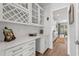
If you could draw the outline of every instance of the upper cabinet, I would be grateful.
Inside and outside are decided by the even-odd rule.
[[[44,23],[44,11],[43,10],[38,4],[32,3],[32,23],[43,25]]]
[[[43,25],[44,23],[44,12],[42,8],[40,8],[40,24]]]
[[[33,3],[32,4],[32,23],[38,24],[38,13],[39,15],[38,10],[39,6],[37,4]]]
[[[26,8],[24,9],[28,9],[29,6],[28,3],[17,3],[22,6],[20,7]]]
[[[5,3],[1,4],[2,9],[1,7],[2,12],[1,10],[0,13],[2,16],[2,20],[1,21],[9,22],[14,23],[24,24],[29,25],[30,25],[34,26],[32,25],[36,26],[34,25],[38,26],[42,26],[44,23],[44,14],[43,10],[38,4],[34,3]]]
[[[3,20],[9,22],[7,21],[12,22],[14,22],[19,23],[17,22],[22,23],[28,23],[29,19],[29,13],[27,9],[26,4],[25,5],[19,4],[15,4],[7,3],[3,3],[3,11],[2,16],[3,14]]]

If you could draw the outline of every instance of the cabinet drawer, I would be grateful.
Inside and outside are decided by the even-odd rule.
[[[31,51],[33,52],[29,51],[31,52],[25,53],[24,52],[23,56],[35,56],[35,52]]]
[[[7,49],[5,51],[5,55],[8,56],[20,56],[18,55],[22,56],[21,55],[27,56],[25,55],[29,56],[26,54],[30,53],[35,52],[35,41],[34,40],[32,41],[21,44],[18,45]]]
[[[18,53],[22,51],[23,51],[24,47],[23,49],[23,45],[18,45],[20,46],[13,47],[9,49],[6,49],[5,54],[8,55],[13,55]]]
[[[35,41],[29,41],[31,42],[25,43],[24,48],[36,47],[35,46]]]
[[[35,51],[35,47],[30,47],[26,49],[22,52],[24,52],[23,55],[24,56],[29,56],[29,54],[33,54]]]
[[[32,53],[28,53],[27,56],[35,56],[35,52],[30,52]]]
[[[12,56],[23,56],[23,51],[20,52],[15,54],[12,54]]]

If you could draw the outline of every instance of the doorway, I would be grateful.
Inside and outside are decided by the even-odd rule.
[[[68,34],[67,27],[67,23],[57,23],[56,27],[58,31],[58,37],[54,40],[53,45],[53,55],[58,55],[56,56],[61,55],[59,56],[67,55],[65,56],[69,55],[67,53],[67,43],[68,37],[67,32]]]

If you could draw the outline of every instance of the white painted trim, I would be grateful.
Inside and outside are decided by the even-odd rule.
[[[71,55],[70,50],[70,40],[69,29],[69,9],[70,5],[69,4],[67,13],[67,17],[68,25],[67,23],[68,29],[68,39],[67,42],[68,40],[67,44],[68,42],[67,47],[67,51],[68,55]]]
[[[54,19],[53,19],[53,10],[50,10],[51,11],[51,20],[53,20],[54,21]],[[52,47],[50,47],[50,49],[53,49],[53,43],[52,43]],[[51,28],[51,32],[53,32],[53,28]],[[55,39],[51,36],[51,39]],[[52,27],[54,27],[53,24],[52,24]],[[53,42],[54,40],[51,41]],[[51,34],[52,35],[52,33]],[[52,22],[51,22],[52,23]]]
[[[78,40],[78,4],[77,3],[74,3],[74,7],[75,7],[75,14],[74,15],[75,15],[75,21],[74,22],[75,22],[75,26],[77,27],[75,28],[76,30],[75,31],[76,32],[76,38],[74,39],[75,41],[74,42],[73,44],[75,44],[75,42],[76,40]],[[71,42],[70,42],[70,35],[68,34],[68,54],[71,55],[70,50],[71,50],[70,45]],[[76,46],[76,56],[78,56],[78,45],[75,45]],[[69,29],[69,21],[68,21],[68,29]],[[69,33],[69,30],[68,30],[68,33]],[[77,39],[75,40],[75,39]],[[68,14],[69,15],[69,14]]]
[[[1,2],[0,5],[0,21],[3,20],[2,15],[3,10],[3,6]]]
[[[67,8],[67,6],[66,6],[59,8],[55,9],[51,9],[54,11],[52,12],[56,11]]]
[[[57,21],[57,23],[67,23],[68,22],[67,19],[63,19],[62,21],[60,20]]]
[[[71,55],[70,52],[70,41],[69,30],[69,16],[67,12],[67,19],[67,20],[68,32],[68,37],[67,44],[68,42],[67,46],[68,44],[67,49],[67,54],[70,55]],[[69,6],[67,7],[66,5],[65,7],[63,7],[56,9],[52,10],[52,13],[55,11],[62,9],[67,8],[67,10],[68,12],[69,8],[68,10]]]
[[[76,40],[75,41],[79,40],[78,39],[78,21],[79,23],[78,18],[78,4],[76,2],[75,7],[75,14],[76,26]],[[78,56],[78,45],[76,45],[76,56]]]

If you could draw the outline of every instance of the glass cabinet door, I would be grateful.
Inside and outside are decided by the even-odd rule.
[[[27,12],[21,9],[23,8],[19,7],[14,3],[3,3],[3,19],[9,21],[14,22],[27,23],[28,23],[29,18],[28,15],[29,17],[29,12]],[[28,7],[24,6],[27,4],[22,5],[24,4],[19,4],[21,5],[26,8]]]
[[[26,9],[28,9],[28,3],[18,3],[20,6]]]
[[[32,3],[32,23],[38,24],[38,6],[36,4]]]
[[[40,24],[43,25],[44,23],[44,12],[41,8],[40,10]]]

